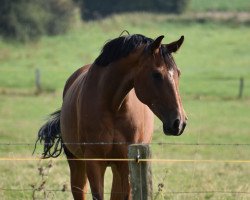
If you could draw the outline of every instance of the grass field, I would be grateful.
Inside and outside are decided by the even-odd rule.
[[[184,105],[189,117],[189,122],[186,132],[181,137],[167,137],[163,135],[160,121],[156,120],[154,137],[152,147],[153,157],[171,159],[204,159],[227,160],[249,160],[250,146],[205,146],[159,145],[158,142],[177,143],[206,143],[249,144],[250,118],[249,110],[250,106],[250,44],[250,27],[239,24],[208,23],[178,22],[169,22],[167,17],[163,16],[146,14],[119,15],[101,21],[85,23],[72,30],[66,35],[51,37],[44,37],[40,42],[24,44],[8,43],[0,40],[0,143],[17,142],[34,143],[37,131],[43,122],[45,116],[60,107],[62,90],[66,79],[74,70],[87,63],[91,63],[98,54],[105,41],[118,36],[124,28],[133,33],[140,33],[153,38],[165,33],[164,43],[170,42],[185,34],[185,41],[183,47],[175,56],[176,61],[182,71],[180,87]],[[245,199],[250,199],[250,176],[249,163],[192,163],[153,163],[154,187],[156,199]],[[42,182],[37,170],[38,166],[46,166],[48,161],[37,162],[33,161],[0,161],[0,188],[32,188],[30,184],[38,184]],[[69,172],[66,161],[54,161],[45,188],[50,189],[62,189],[64,185],[69,188]],[[0,146],[0,157],[31,157],[33,146]],[[0,191],[0,199],[6,200],[13,199],[32,199],[30,191]],[[40,95],[35,95],[34,78],[34,72],[36,68],[40,68],[42,75],[42,86],[45,91]],[[175,194],[174,191],[219,191],[248,192],[248,194],[240,193],[202,193],[198,194],[186,193]],[[71,199],[71,194],[67,192],[51,192],[49,199]],[[240,76],[245,78],[244,94],[242,99],[237,99]],[[159,183],[165,183],[162,192],[157,192]],[[108,192],[110,181],[106,181],[106,192]],[[38,197],[42,198],[42,192],[37,192]]]
[[[250,1],[248,0],[191,0],[190,7],[191,10],[196,11],[249,11],[250,9]]]

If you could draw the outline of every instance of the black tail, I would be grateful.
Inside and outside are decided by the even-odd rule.
[[[42,156],[44,158],[51,158],[49,157],[55,158],[59,156],[61,154],[63,147],[61,135],[60,124],[60,118],[61,110],[59,110],[51,114],[49,119],[40,129],[38,133],[38,138],[35,144],[35,146],[34,151],[35,151],[37,143],[37,142],[44,143],[44,148]]]

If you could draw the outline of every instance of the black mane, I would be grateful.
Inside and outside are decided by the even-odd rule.
[[[113,62],[127,56],[135,49],[141,45],[144,44],[148,45],[153,42],[153,39],[145,37],[144,35],[137,34],[133,34],[135,35],[121,36],[110,41],[105,44],[102,49],[101,53],[96,59],[94,63],[99,66],[106,66],[112,62]]]

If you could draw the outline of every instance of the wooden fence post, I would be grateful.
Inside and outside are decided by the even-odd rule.
[[[152,200],[153,198],[152,180],[151,163],[146,161],[140,161],[140,159],[150,159],[151,157],[151,153],[149,145],[139,144],[134,144],[129,146],[129,150],[128,157],[131,159],[135,159],[134,161],[130,161],[129,163],[130,177],[130,182],[132,190],[132,199],[135,200]]]
[[[243,95],[244,82],[244,78],[242,76],[240,79],[239,92],[238,98],[241,99]]]

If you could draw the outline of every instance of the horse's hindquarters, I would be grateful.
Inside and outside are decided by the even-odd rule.
[[[69,95],[66,95],[62,106],[61,115],[61,133],[62,139],[67,149],[76,157],[83,157],[83,147],[80,143],[79,139],[77,123],[76,108],[73,103],[74,99],[72,98],[73,97],[69,98]]]

